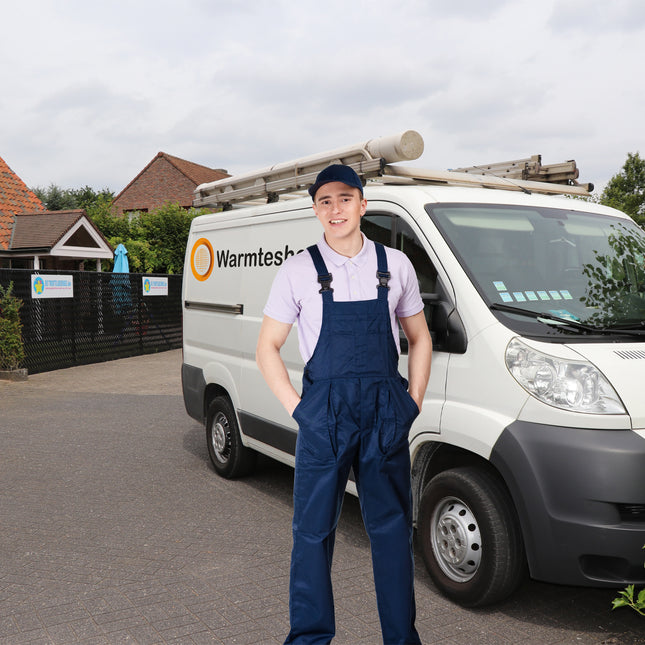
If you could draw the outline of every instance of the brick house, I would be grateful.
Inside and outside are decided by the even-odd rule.
[[[114,199],[113,206],[115,214],[120,215],[131,212],[146,212],[162,206],[167,202],[176,203],[185,208],[192,208],[193,194],[196,187],[203,183],[214,181],[230,176],[225,171],[213,169],[175,157],[160,151],[152,160]]]
[[[84,268],[84,262],[89,259],[96,260],[99,271],[102,259],[112,259],[114,251],[83,210],[65,211],[46,211],[41,201],[0,157],[0,268],[48,269],[79,270]]]

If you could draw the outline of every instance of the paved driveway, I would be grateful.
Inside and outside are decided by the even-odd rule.
[[[290,545],[292,470],[265,459],[251,478],[235,481],[222,480],[210,469],[201,426],[186,415],[181,396],[179,350],[34,375],[25,383],[0,382],[0,644],[210,643],[271,645],[281,643],[287,630],[287,591]],[[626,609],[611,612],[612,591],[575,589],[528,582],[513,599],[490,610],[463,610],[438,595],[419,561],[417,565],[418,625],[424,644],[564,645],[577,644],[633,645],[645,642],[645,619]],[[356,500],[348,495],[339,529],[334,567],[338,630],[334,645],[377,645],[380,641],[367,542]]]

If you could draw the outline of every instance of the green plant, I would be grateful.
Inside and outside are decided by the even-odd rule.
[[[22,325],[19,314],[23,301],[13,295],[13,281],[6,289],[0,285],[0,370],[11,370],[18,369],[21,365],[25,356],[22,338]]]
[[[630,607],[642,616],[645,616],[645,588],[641,590],[635,598],[635,586],[632,584],[622,591],[619,594],[612,602],[612,609],[625,606]]]
[[[185,209],[178,205],[167,202],[162,206],[149,212],[144,212],[133,215],[120,217],[113,214],[111,210],[111,204],[106,200],[99,199],[87,212],[91,219],[114,248],[120,243],[124,244],[128,251],[129,271],[135,273],[156,273],[179,274],[183,269],[186,244],[192,219],[203,212],[198,209]],[[112,265],[108,262],[105,270],[111,270]]]

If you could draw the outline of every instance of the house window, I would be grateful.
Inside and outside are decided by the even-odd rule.
[[[142,213],[147,213],[149,209],[145,208],[139,208],[141,209],[124,210],[123,215],[128,218],[129,223],[130,222],[138,220],[141,218]]]

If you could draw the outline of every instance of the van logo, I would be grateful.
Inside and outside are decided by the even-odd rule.
[[[211,243],[205,238],[199,238],[193,246],[190,259],[191,269],[195,278],[200,281],[205,281],[211,274],[214,264],[214,252]]]

